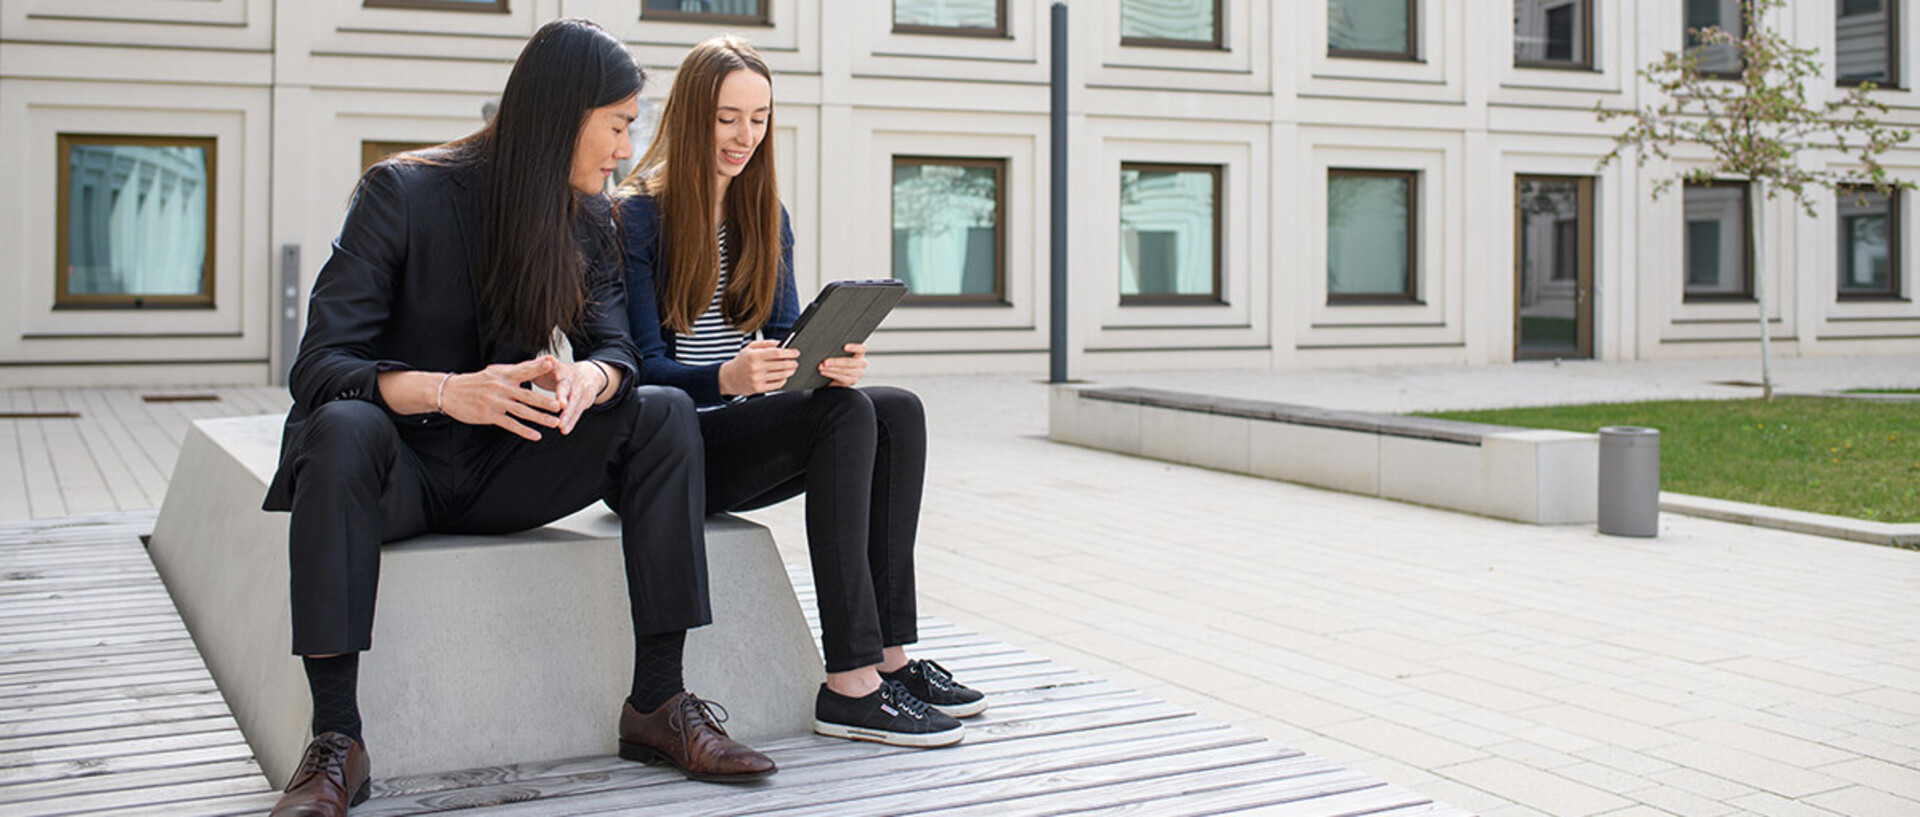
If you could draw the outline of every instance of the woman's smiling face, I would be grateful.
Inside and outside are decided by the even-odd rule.
[[[715,145],[717,166],[722,180],[729,181],[743,171],[764,139],[771,112],[771,89],[769,80],[752,70],[740,69],[732,72],[723,80],[718,95],[715,122]]]

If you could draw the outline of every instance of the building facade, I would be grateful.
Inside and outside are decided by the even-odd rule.
[[[1402,363],[1487,364],[1542,357],[1620,359],[1754,355],[1758,341],[1756,288],[1764,287],[1777,355],[1920,353],[1920,312],[1903,241],[1915,217],[1901,196],[1830,197],[1810,216],[1781,199],[1750,225],[1739,184],[1690,185],[1654,199],[1653,184],[1700,157],[1598,166],[1620,124],[1596,121],[1595,108],[1633,108],[1653,98],[1636,69],[1681,46],[1688,26],[1738,24],[1738,0],[1073,0],[1069,5],[1069,353],[1074,374],[1173,367],[1265,368]],[[1024,0],[0,0],[0,299],[0,385],[269,382],[283,373],[304,318],[304,301],[363,167],[391,151],[455,138],[477,129],[527,35],[554,16],[590,17],[629,43],[650,74],[637,148],[686,48],[722,30],[753,40],[776,70],[773,151],[797,238],[796,269],[803,292],[836,278],[902,277],[914,292],[871,343],[887,372],[1045,371],[1048,339],[1050,3]],[[1905,0],[1792,0],[1776,24],[1830,67],[1813,101],[1870,78],[1898,125],[1920,124]],[[1894,177],[1920,180],[1920,144],[1887,158]],[[1738,53],[1702,53],[1703,63],[1738,66]]]

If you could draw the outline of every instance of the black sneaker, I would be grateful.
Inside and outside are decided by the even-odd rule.
[[[932,708],[912,695],[899,682],[882,678],[880,689],[864,697],[850,698],[831,691],[823,684],[817,697],[815,731],[822,735],[902,746],[930,748],[958,743],[964,736],[964,726],[954,719]]]
[[[890,673],[882,672],[882,678],[901,683],[910,694],[943,713],[954,718],[964,718],[974,716],[986,710],[987,704],[984,694],[956,681],[950,673],[933,661],[915,659],[899,670]]]

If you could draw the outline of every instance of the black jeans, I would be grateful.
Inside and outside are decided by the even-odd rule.
[[[926,452],[925,420],[921,402],[909,391],[885,387],[854,389],[837,387],[766,395],[699,414],[705,449],[707,510],[714,513],[756,509],[805,493],[808,546],[816,588],[827,671],[842,672],[880,663],[883,649],[917,641],[913,553],[923,488]]]
[[[636,635],[681,631],[710,622],[704,538],[704,475],[698,449],[696,411],[683,391],[660,387],[640,387],[620,401],[585,412],[570,436],[542,428],[542,441],[528,441],[499,429],[444,422],[418,425],[397,421],[377,404],[342,399],[316,408],[291,444],[296,447],[290,542],[292,645],[294,654],[317,655],[364,651],[370,647],[381,544],[431,532],[498,534],[538,527],[603,499],[619,510],[631,612]]]

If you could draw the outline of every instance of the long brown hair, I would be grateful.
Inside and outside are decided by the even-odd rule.
[[[739,70],[751,70],[772,83],[771,71],[758,53],[743,39],[722,35],[697,45],[683,60],[663,110],[656,136],[632,174],[621,185],[622,195],[645,193],[656,197],[662,228],[657,232],[662,263],[656,273],[656,287],[663,323],[677,332],[688,333],[712,299],[719,272],[713,180],[719,171],[715,157],[715,126],[720,88],[726,77]],[[771,140],[774,128],[770,109],[765,137],[742,172],[727,185],[724,217],[735,259],[721,307],[730,324],[748,334],[758,330],[770,316],[779,281],[781,252],[780,209]]]
[[[586,304],[586,261],[580,245],[583,229],[611,247],[614,239],[596,228],[605,222],[607,208],[573,190],[569,181],[574,151],[587,114],[639,93],[645,76],[624,45],[601,27],[584,19],[557,19],[538,29],[517,58],[492,119],[479,131],[434,150],[404,156],[399,160],[441,164],[467,164],[476,168],[480,234],[474,271],[484,325],[498,340],[533,354],[545,349],[555,326],[572,335],[582,325]]]

